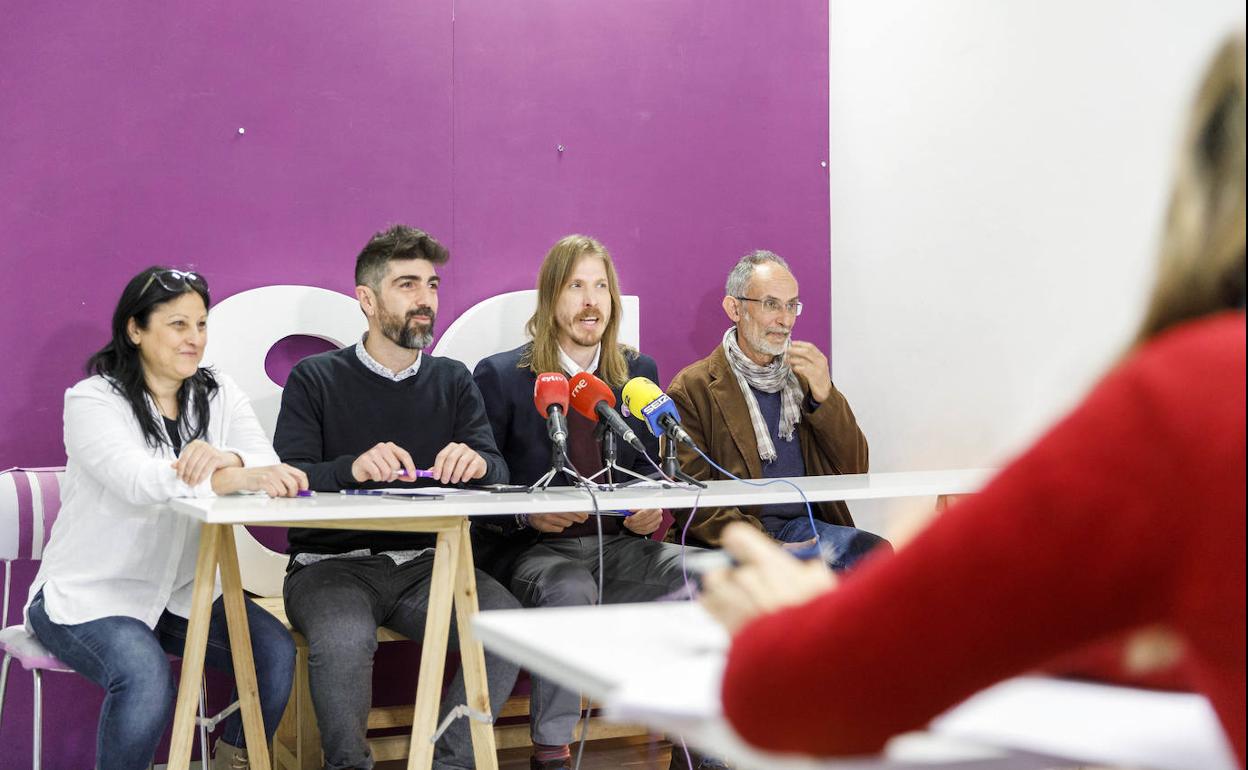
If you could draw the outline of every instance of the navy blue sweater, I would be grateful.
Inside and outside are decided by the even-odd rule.
[[[492,355],[480,361],[474,371],[473,378],[482,395],[495,442],[509,470],[512,483],[531,484],[543,475],[550,466],[551,453],[545,418],[535,407],[533,397],[536,375],[527,368],[519,368],[518,364],[528,344],[512,350]],[[619,440],[617,464],[645,476],[654,469],[633,448]],[[629,377],[645,377],[658,382],[657,364],[649,356],[636,354],[628,357]],[[658,439],[652,436],[643,421],[630,417],[625,420],[635,431],[653,458],[658,459]],[[619,405],[621,387],[612,390]],[[566,484],[561,475],[555,483]]]
[[[274,439],[274,446],[282,461],[307,472],[311,490],[334,492],[344,489],[391,486],[395,484],[356,483],[350,470],[355,458],[380,442],[391,441],[409,451],[417,468],[431,468],[438,452],[451,442],[465,443],[479,453],[487,463],[486,476],[475,483],[507,482],[507,469],[496,448],[481,397],[465,366],[460,361],[424,354],[417,374],[395,383],[369,370],[359,360],[352,346],[303,359],[294,368],[285,387]],[[433,534],[296,528],[289,530],[289,552],[338,553],[366,547],[374,552],[432,547],[436,538]]]

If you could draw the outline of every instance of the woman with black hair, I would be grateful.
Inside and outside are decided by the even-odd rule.
[[[65,392],[64,427],[67,461],[61,512],[54,526],[26,609],[29,628],[56,657],[105,689],[97,736],[97,768],[110,770],[148,767],[171,716],[177,689],[166,654],[180,654],[184,648],[200,528],[170,507],[171,498],[207,497],[245,491],[292,497],[308,485],[304,473],[280,463],[243,393],[232,380],[200,366],[205,344],[209,295],[204,279],[194,273],[153,266],[129,280],[112,317],[112,340],[87,362],[88,377]],[[271,737],[288,700],[295,653],[289,634],[278,621],[249,602],[247,608],[265,729]],[[228,718],[215,752],[214,768],[248,768],[240,714]],[[218,595],[213,607],[206,664],[229,672],[232,668],[223,604]]]

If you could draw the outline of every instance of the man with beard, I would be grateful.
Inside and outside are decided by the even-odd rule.
[[[539,270],[537,306],[526,327],[531,343],[481,360],[474,372],[496,441],[515,483],[532,484],[549,468],[551,452],[545,418],[534,407],[533,394],[537,374],[590,372],[605,382],[618,398],[624,383],[636,376],[659,380],[655,360],[617,342],[622,306],[616,273],[607,248],[592,238],[572,234],[555,243]],[[594,517],[588,512],[528,515],[491,537],[486,526],[474,528],[482,566],[500,576],[527,607],[549,607],[649,601],[683,587],[679,547],[649,539],[662,521],[662,510],[650,509]],[[569,745],[580,713],[580,695],[534,676],[530,703],[533,770],[560,770],[571,766]],[[594,423],[574,410],[568,413],[568,453],[572,466],[584,476],[592,475],[604,466],[594,434]],[[617,463],[642,475],[651,469],[646,459],[621,440]],[[657,456],[657,443],[640,421],[628,419],[653,456]]]
[[[784,260],[773,252],[759,250],[742,257],[730,272],[722,305],[732,324],[713,353],[678,373],[668,391],[689,434],[710,458],[737,477],[750,479],[864,473],[868,470],[868,445],[845,398],[832,384],[827,357],[812,343],[791,340],[792,329],[802,310],[797,283]],[[892,549],[881,537],[856,529],[844,501],[812,504],[813,522],[804,503],[744,507],[701,508],[688,528],[688,541],[717,547],[721,530],[731,521],[744,520],[784,543],[805,544],[818,536],[826,562],[835,570],[847,569],[877,546]],[[681,445],[678,452],[685,471],[700,479],[715,479],[723,476],[692,450]],[[677,512],[678,523],[683,526],[689,512]]]
[[[422,353],[432,340],[440,281],[436,267],[449,259],[448,251],[426,232],[400,225],[374,235],[356,259],[356,295],[369,329],[358,344],[304,359],[294,367],[284,390],[274,443],[280,458],[308,474],[310,488],[322,492],[383,487],[416,481],[418,470],[428,469],[439,484],[506,482],[508,471],[496,448],[479,393],[463,363]],[[296,528],[289,529],[290,564],[283,591],[290,624],[308,640],[310,689],[327,768],[372,768],[374,763],[365,741],[377,628],[383,625],[412,638],[421,638],[426,620],[435,538],[433,534]],[[474,767],[469,725],[464,718],[454,721],[435,749],[434,768],[448,770]],[[487,652],[485,657],[492,710],[495,716],[512,690],[518,667]],[[516,608],[519,604],[504,587],[479,570],[476,577],[480,609]],[[462,670],[443,701],[443,714],[466,700]]]

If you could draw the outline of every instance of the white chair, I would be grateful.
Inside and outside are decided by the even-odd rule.
[[[0,558],[4,563],[3,613],[0,617],[0,627],[8,621],[12,588],[12,562],[20,560],[40,560],[60,507],[60,490],[65,468],[14,468],[0,472]],[[75,673],[54,656],[20,622],[0,629],[0,649],[3,653],[3,662],[0,666],[0,721],[1,725],[11,662],[16,659],[24,669],[31,672],[33,680],[33,711],[32,768],[40,770],[42,759],[42,677],[45,672]],[[231,711],[232,707],[213,718],[196,718],[200,729],[201,767],[208,767],[208,732]],[[206,691],[201,683],[199,715],[206,712]]]

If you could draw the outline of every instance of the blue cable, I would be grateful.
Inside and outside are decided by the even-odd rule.
[[[787,479],[780,478],[761,481],[740,478],[718,465],[705,454],[702,449],[695,446],[695,450],[708,464],[727,477],[749,485],[763,487],[778,483],[790,486],[799,493],[806,508],[816,546],[821,549],[821,543],[813,515],[812,505],[801,488]],[[689,519],[692,520],[692,514]]]
[[[598,558],[598,594],[595,604],[599,606],[602,604],[605,586],[604,561],[604,539],[600,509],[594,488],[594,484],[585,479],[569,459],[565,458],[568,464],[579,479],[583,482],[575,484],[589,495],[594,511],[594,516],[597,526]],[[582,716],[578,713],[578,719],[582,724],[582,733],[574,761],[575,770],[580,769],[589,728],[592,707],[588,702]]]

